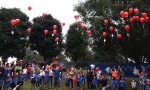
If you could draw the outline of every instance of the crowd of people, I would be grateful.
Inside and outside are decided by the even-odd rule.
[[[78,90],[85,90],[85,85],[87,88],[86,90],[100,90],[100,88],[103,90],[107,90],[105,89],[109,88],[109,90],[128,90],[126,89],[127,85],[127,82],[124,76],[122,69],[120,67],[118,68],[114,68],[106,71],[109,73],[103,73],[105,72],[101,70],[100,67],[91,66],[88,70],[82,70],[81,68],[77,70],[74,66],[68,67],[67,71],[63,72],[62,67],[61,65],[57,65],[54,63],[49,64],[51,65],[40,64],[42,65],[35,64],[33,61],[32,63],[28,63],[22,64],[22,68],[21,70],[17,70],[14,64],[10,64],[8,63],[4,65],[2,64],[0,64],[0,90],[7,90],[11,88],[13,90],[19,90],[23,88],[24,82],[28,80],[31,81],[31,90],[35,88],[39,88],[42,86],[44,86],[55,89],[57,90],[57,89],[61,88],[61,84],[64,84],[66,90],[74,90],[74,88],[78,88]],[[140,72],[136,69],[136,66],[132,72],[138,75],[139,75],[139,84],[134,80],[133,79],[131,83],[130,81],[130,86],[132,89],[133,90],[137,90],[138,85],[140,86],[140,90],[150,90],[150,80],[147,76],[147,74],[144,69]]]

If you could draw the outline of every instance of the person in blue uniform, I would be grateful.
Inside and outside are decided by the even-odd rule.
[[[35,77],[36,83],[35,83],[37,88],[41,87],[40,86],[41,78],[39,74],[36,74]]]
[[[61,75],[61,71],[58,66],[57,68],[56,66],[56,69],[52,69],[54,74],[54,87],[56,88],[60,87],[60,83]]]
[[[81,90],[83,90],[83,86],[85,82],[85,77],[81,71],[78,77],[78,82],[80,89]]]
[[[94,76],[91,83],[92,85],[92,90],[95,90],[96,89],[97,81],[95,76]]]
[[[34,87],[35,87],[36,79],[36,75],[34,71],[31,76],[31,85],[32,83],[31,90],[33,86]]]
[[[45,70],[44,83],[44,84],[48,86],[49,84],[49,71],[47,70]]]
[[[68,90],[70,86],[70,79],[69,75],[66,75],[65,78],[65,82],[66,90]]]
[[[14,72],[13,72],[12,76],[12,80],[11,87],[12,89],[16,87],[17,83],[18,73]]]
[[[18,78],[17,85],[19,85],[19,89],[23,86],[24,82],[25,76],[22,72],[21,70],[18,75]]]
[[[10,74],[9,74],[5,77],[4,84],[4,90],[8,90],[10,87],[12,80],[12,78]]]
[[[119,82],[119,90],[125,90],[126,86],[126,83],[124,78],[123,76]]]

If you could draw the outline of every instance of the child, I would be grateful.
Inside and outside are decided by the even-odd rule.
[[[36,81],[35,85],[36,83],[36,87],[38,87],[39,89],[40,85],[41,78],[39,74],[37,74],[35,75]]]
[[[114,78],[112,77],[110,81],[110,86],[112,90],[114,89]]]
[[[91,83],[92,85],[92,90],[95,90],[96,88],[97,80],[96,82],[96,77],[94,76]]]
[[[41,83],[42,84],[44,85],[44,79],[45,75],[44,66],[40,71]]]
[[[17,85],[19,85],[19,90],[22,85],[23,87],[25,76],[22,72],[23,71],[20,71],[18,77]]]
[[[8,74],[5,79],[4,84],[4,90],[8,90],[11,84],[12,80],[11,76],[12,75]]]
[[[136,88],[137,84],[135,80],[132,80],[131,84],[132,90],[138,90]]]
[[[53,72],[51,68],[49,70],[49,77],[50,85],[52,88],[53,80]]]
[[[68,74],[65,76],[65,82],[66,90],[68,90],[70,85],[70,78]]]
[[[49,71],[47,70],[45,70],[44,83],[44,84],[48,86],[49,84]]]
[[[57,68],[56,66],[56,69],[53,69],[54,75],[54,87],[56,87],[56,88],[60,87],[60,83],[61,71],[58,66]]]
[[[85,83],[85,78],[82,72],[80,72],[80,75],[78,77],[78,82],[80,89],[81,90],[83,89],[84,81]]]
[[[32,86],[36,86],[35,85],[36,80],[35,75],[36,77],[35,73],[34,71],[31,77],[31,86],[32,84],[31,88],[32,90]]]
[[[17,83],[18,72],[17,74],[15,71],[12,75],[12,80],[11,87],[12,89],[16,87]]]
[[[119,82],[119,90],[125,90],[126,84],[124,77],[123,76]]]
[[[113,86],[114,84],[114,89],[116,90],[117,89],[118,90],[119,86],[119,83],[117,79],[114,79]]]
[[[150,79],[147,79],[146,82],[146,90],[150,90]]]

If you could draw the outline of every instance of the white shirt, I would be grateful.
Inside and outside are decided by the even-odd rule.
[[[45,71],[41,70],[40,72],[40,76],[45,76]]]
[[[101,74],[101,70],[99,70],[96,74],[97,79],[100,79]]]
[[[131,85],[132,88],[136,88],[137,83],[134,81],[133,82],[132,80]]]
[[[27,74],[27,69],[23,69],[23,74]]]
[[[53,76],[53,72],[51,68],[49,71],[49,76]]]

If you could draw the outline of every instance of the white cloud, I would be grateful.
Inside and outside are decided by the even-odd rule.
[[[65,35],[69,26],[69,24],[73,23],[75,21],[73,17],[77,14],[77,13],[73,11],[73,5],[77,3],[78,0],[1,0],[0,3],[0,7],[12,8],[14,7],[19,8],[30,17],[30,19],[31,21],[34,17],[42,15],[42,13],[48,13],[52,14],[54,18],[56,18],[61,22],[65,22],[66,24],[66,25],[63,30],[63,32]],[[30,11],[28,11],[28,6],[32,6],[32,10]]]

